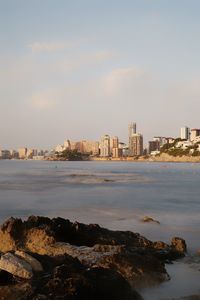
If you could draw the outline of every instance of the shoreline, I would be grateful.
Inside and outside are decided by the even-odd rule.
[[[0,231],[0,249],[1,253],[0,268],[3,272],[0,278],[0,299],[19,300],[25,300],[24,294],[29,299],[55,299],[59,296],[72,296],[77,299],[75,295],[79,295],[78,299],[133,300],[140,300],[144,299],[137,293],[145,288],[149,288],[167,281],[171,278],[167,272],[166,264],[184,257],[187,249],[185,241],[177,237],[172,238],[170,245],[160,241],[154,243],[139,234],[129,231],[121,231],[111,230],[101,227],[97,224],[86,224],[70,221],[59,217],[51,219],[47,217],[31,216],[25,220],[10,218],[2,224]],[[11,288],[14,292],[13,296],[18,295],[15,299],[10,296]],[[67,285],[70,279],[70,286]]]

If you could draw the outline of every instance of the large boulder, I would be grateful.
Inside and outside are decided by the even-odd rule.
[[[33,276],[33,274],[31,266],[24,260],[11,253],[7,253],[3,255],[2,254],[0,261],[0,270],[3,270],[15,276],[25,279],[31,279]]]

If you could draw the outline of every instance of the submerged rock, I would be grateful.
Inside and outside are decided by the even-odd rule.
[[[173,248],[179,252],[181,253],[185,253],[187,250],[187,248],[185,240],[179,237],[173,237],[171,241],[171,244],[172,248]]]
[[[153,217],[146,216],[142,218],[141,221],[144,222],[153,222],[159,224],[161,223],[159,221],[152,218]]]

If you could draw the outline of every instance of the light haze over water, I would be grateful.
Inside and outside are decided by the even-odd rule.
[[[170,299],[164,296],[163,292],[170,296],[182,296],[199,292],[200,269],[200,261],[195,254],[200,247],[200,220],[199,216],[200,208],[200,164],[181,163],[177,164],[171,163],[144,163],[122,162],[72,162],[16,161],[0,161],[0,222],[11,216],[24,218],[30,215],[43,215],[53,217],[60,216],[75,221],[90,223],[97,223],[110,229],[129,230],[139,233],[153,240],[160,240],[170,243],[170,239],[174,236],[184,237],[187,243],[190,256],[183,262],[177,262],[172,266],[168,266],[168,271],[173,279],[148,292],[144,292],[145,300]],[[140,219],[147,215],[159,221],[160,225],[153,223],[142,223]]]

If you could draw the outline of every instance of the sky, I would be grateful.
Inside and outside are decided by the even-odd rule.
[[[103,134],[117,135],[125,143],[128,139],[128,124],[136,121],[138,132],[143,134],[146,142],[156,136],[180,136],[180,126],[200,127],[199,109],[200,105],[200,0],[194,0],[4,0],[0,0],[0,148],[18,148],[23,146],[49,149],[67,139],[76,140],[86,139],[98,141]]]

